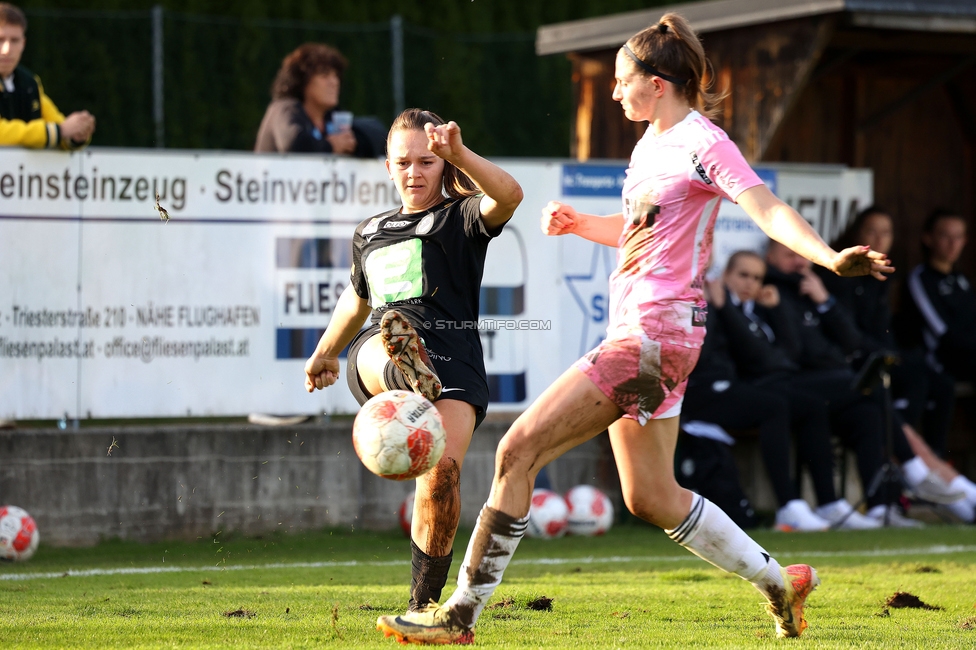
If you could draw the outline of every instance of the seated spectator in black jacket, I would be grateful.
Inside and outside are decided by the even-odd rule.
[[[333,119],[337,111],[342,76],[347,66],[347,61],[338,50],[324,44],[306,43],[286,56],[272,86],[272,101],[263,117],[256,139],[255,152],[317,152],[353,155],[359,157],[380,157],[385,154],[386,128],[374,118],[354,119],[350,127],[336,126]]]
[[[969,279],[954,268],[967,242],[967,222],[957,213],[946,210],[936,210],[926,221],[922,237],[926,261],[912,271],[905,285],[906,289],[899,321],[899,335],[905,347],[921,347],[925,351],[927,361],[935,370],[946,373],[957,380],[976,380],[976,294]]]
[[[793,331],[798,338],[800,354],[797,360],[805,371],[791,379],[792,386],[819,396],[828,403],[837,434],[849,445],[855,440],[859,474],[866,490],[883,461],[884,420],[883,405],[877,390],[869,398],[853,390],[852,385],[855,376],[848,359],[859,349],[860,335],[849,312],[828,292],[808,261],[774,241],[770,241],[766,256],[768,266],[765,282],[778,288],[782,307],[795,325]],[[961,491],[953,491],[912,450],[899,421],[891,427],[892,454],[901,464],[906,484],[920,497],[930,501],[949,503],[964,497]],[[880,519],[885,516],[885,504],[890,501],[882,488],[868,498],[869,516]],[[897,511],[890,511],[887,516],[894,525],[911,526],[919,523],[902,517]]]
[[[0,100],[0,145],[69,150],[81,148],[88,144],[95,128],[95,118],[86,111],[74,112],[65,117],[45,93],[39,78],[19,63],[26,44],[27,20],[22,11],[15,6],[5,2],[0,2]]]
[[[706,285],[709,307],[706,334],[699,361],[690,377],[682,410],[682,420],[709,422],[731,431],[758,428],[760,447],[766,469],[780,506],[776,514],[776,528],[787,531],[824,530],[837,521],[845,529],[878,527],[879,523],[856,512],[848,502],[837,498],[833,478],[833,454],[826,406],[821,400],[802,393],[758,387],[740,379],[737,368],[740,364],[750,369],[795,367],[770,346],[765,338],[754,336],[753,330],[759,326],[739,308],[751,302],[762,286],[765,265],[755,253],[739,252],[730,258],[723,280]],[[796,431],[797,457],[809,470],[820,507],[816,515],[800,497],[790,466],[791,429]]]
[[[816,268],[827,289],[853,317],[860,339],[851,357],[855,370],[875,351],[895,351],[901,359],[891,370],[894,403],[904,421],[915,429],[921,429],[926,441],[939,456],[943,456],[953,408],[953,382],[952,378],[927,366],[921,349],[902,350],[897,342],[893,328],[889,297],[890,282],[882,282],[872,277],[856,278],[841,278],[831,273],[822,273]],[[866,245],[881,253],[890,254],[894,238],[894,228],[891,216],[879,206],[870,206],[858,214],[848,228],[832,245],[841,249],[859,245]]]

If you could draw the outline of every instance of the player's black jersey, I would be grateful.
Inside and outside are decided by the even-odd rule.
[[[480,204],[482,195],[459,200],[449,199],[423,213],[403,214],[396,209],[368,219],[357,227],[353,239],[353,261],[351,283],[358,296],[368,301],[373,310],[372,322],[377,323],[386,309],[395,308],[406,316],[424,340],[436,369],[438,360],[460,360],[485,375],[482,345],[477,327],[480,291],[488,244],[502,230],[488,231],[481,217]]]

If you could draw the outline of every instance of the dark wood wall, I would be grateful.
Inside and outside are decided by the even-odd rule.
[[[831,47],[824,55],[823,73],[814,75],[765,151],[762,160],[837,163],[874,170],[875,201],[891,212],[897,224],[894,257],[906,269],[920,262],[920,232],[926,216],[938,206],[956,210],[969,219],[971,231],[974,226],[974,153],[976,130],[976,59],[965,53],[906,51],[912,44],[910,35],[895,39],[905,50],[860,49],[855,54],[845,47]],[[975,240],[965,252],[961,265],[971,277],[976,269]],[[943,46],[955,42],[951,35],[943,35]],[[976,40],[969,36],[971,52],[976,53]],[[829,65],[842,57],[846,59],[843,64]],[[841,44],[848,40],[840,33]]]
[[[704,34],[702,38],[715,71],[717,87],[731,89],[715,119],[730,135],[750,162],[791,162],[840,163],[874,170],[875,200],[890,211],[896,222],[894,259],[904,271],[920,262],[919,235],[924,218],[937,206],[957,210],[969,220],[971,234],[976,232],[976,160],[976,38],[970,35],[852,28],[844,14],[836,14]],[[615,50],[572,54],[577,109],[571,148],[577,158],[627,158],[646,125],[629,122],[611,96]],[[974,233],[960,265],[971,277],[976,276],[976,237]]]

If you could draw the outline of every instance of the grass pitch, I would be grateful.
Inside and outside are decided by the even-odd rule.
[[[657,529],[636,525],[618,527],[602,538],[567,538],[553,541],[525,540],[476,630],[477,646],[532,648],[776,647],[801,645],[813,648],[976,648],[976,528],[940,526],[924,529],[792,534],[757,532],[753,536],[784,564],[806,561],[816,567],[823,583],[807,602],[810,627],[800,640],[777,640],[759,594],[742,580],[711,567],[671,542]],[[399,533],[322,532],[252,538],[216,536],[191,543],[179,542],[145,545],[109,541],[91,549],[42,548],[27,564],[0,564],[0,639],[10,648],[92,647],[391,648],[396,644],[373,629],[378,614],[399,612],[406,604],[409,575],[409,545]],[[885,602],[898,592],[910,594],[933,609],[892,607]],[[455,575],[466,540],[463,534],[456,543]],[[551,599],[551,611],[531,609],[547,599]]]

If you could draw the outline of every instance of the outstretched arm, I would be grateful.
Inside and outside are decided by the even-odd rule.
[[[428,150],[454,165],[472,179],[485,196],[481,200],[480,211],[486,228],[490,230],[500,227],[510,219],[523,197],[523,193],[519,184],[511,175],[467,148],[462,142],[460,128],[455,122],[451,121],[446,124],[435,126],[431,123],[424,125],[428,140]]]
[[[359,331],[371,311],[368,302],[357,295],[353,287],[349,285],[343,291],[337,303],[332,317],[315,350],[305,364],[306,377],[305,384],[306,390],[311,393],[317,388],[322,389],[335,383],[339,376],[339,366],[338,355],[350,342]]]
[[[828,246],[814,229],[794,210],[778,198],[764,185],[758,185],[742,192],[736,200],[766,234],[804,257],[842,276],[871,275],[881,281],[894,270],[886,256],[865,246],[857,246],[836,252]]]
[[[623,213],[606,216],[602,216],[579,213],[570,205],[552,201],[542,210],[541,228],[544,233],[551,236],[568,234],[572,233],[591,241],[616,248],[623,228]]]

